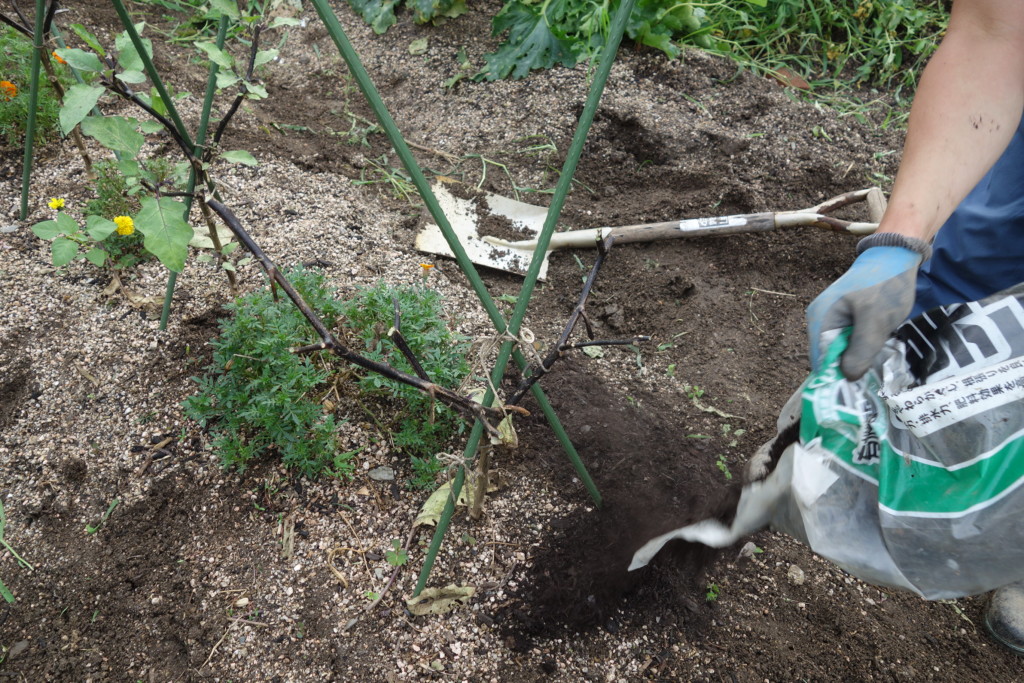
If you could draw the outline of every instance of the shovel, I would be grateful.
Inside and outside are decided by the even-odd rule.
[[[871,233],[876,229],[886,204],[884,193],[876,187],[841,194],[807,209],[775,213],[771,212],[689,219],[615,227],[606,227],[553,233],[539,273],[538,279],[545,280],[550,251],[562,248],[592,248],[611,234],[616,237],[616,244],[682,238],[768,231],[777,228],[811,226],[858,235]],[[537,239],[547,217],[547,209],[489,193],[474,199],[464,199],[454,195],[441,185],[435,185],[433,190],[444,213],[473,263],[525,276],[537,245]],[[417,236],[416,247],[419,251],[447,256],[454,256],[439,228],[428,223]],[[867,201],[872,222],[852,222],[829,216],[829,212],[862,201]],[[481,234],[481,227],[494,222],[508,232],[521,233],[526,239],[511,241]]]

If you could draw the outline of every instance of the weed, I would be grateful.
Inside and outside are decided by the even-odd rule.
[[[288,300],[275,301],[268,288],[241,298],[227,307],[235,314],[221,322],[221,334],[210,343],[214,349],[213,361],[204,377],[192,379],[199,384],[199,393],[183,402],[186,414],[211,431],[213,442],[224,466],[244,471],[254,459],[273,452],[280,456],[285,466],[309,477],[325,474],[338,477],[350,477],[354,452],[340,453],[335,435],[337,421],[310,397],[327,380],[330,372],[315,362],[321,354],[301,357],[290,352],[290,348],[310,341],[311,330],[301,312]],[[335,326],[341,316],[342,306],[321,274],[299,268],[289,272],[288,277],[312,308],[317,311],[329,327]]]
[[[6,519],[2,501],[0,501],[0,545],[9,552],[15,559],[19,565],[31,571],[35,568],[32,565],[21,557],[5,539],[4,537],[6,525]],[[0,597],[3,597],[6,602],[13,603],[15,599],[13,595],[7,587],[0,580]]]
[[[393,539],[392,544],[393,549],[386,552],[385,555],[388,564],[394,567],[399,567],[405,565],[408,560],[408,552],[401,547],[401,543],[399,539]]]
[[[413,196],[418,197],[417,191],[410,178],[404,171],[392,167],[387,164],[386,156],[382,156],[376,160],[367,160],[370,168],[363,168],[360,173],[360,180],[353,181],[353,185],[382,185],[391,189],[394,196],[405,201],[413,202]]]
[[[86,533],[90,534],[94,534],[99,531],[108,519],[114,510],[120,503],[120,499],[116,498],[111,501],[111,502],[99,521],[94,525],[87,525],[85,528]]]
[[[717,601],[720,595],[721,590],[720,586],[716,583],[711,582],[707,584],[705,597],[707,602],[713,602]]]
[[[727,480],[731,480],[733,476],[729,468],[725,455],[719,455],[716,461],[716,465],[723,474]]]

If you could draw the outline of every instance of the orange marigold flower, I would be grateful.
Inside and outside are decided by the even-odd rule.
[[[18,88],[14,83],[4,80],[0,80],[0,95],[2,95],[4,99],[8,101],[14,98],[18,93]]]
[[[425,263],[419,263],[421,268],[424,276],[428,275],[430,270],[435,267],[433,264]]]
[[[64,60],[60,55],[59,56],[55,50],[51,54],[56,61],[61,64],[67,64],[66,60]]]
[[[133,219],[128,216],[116,216],[113,220],[117,227],[116,232],[120,235],[126,236],[132,234],[135,230]]]

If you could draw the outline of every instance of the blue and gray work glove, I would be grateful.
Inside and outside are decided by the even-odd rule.
[[[927,242],[894,233],[876,233],[861,240],[857,247],[858,256],[847,272],[817,297],[809,306],[806,313],[810,346],[810,358],[813,369],[818,370],[822,358],[821,335],[828,331],[852,326],[853,330],[840,364],[843,375],[851,381],[864,375],[894,329],[907,318],[913,306],[917,272],[921,263],[931,256],[931,249]]]

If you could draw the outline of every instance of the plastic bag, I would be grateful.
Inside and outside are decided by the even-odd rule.
[[[673,537],[723,548],[767,525],[801,540],[817,553],[869,583],[908,589],[928,599],[944,599],[985,592],[1024,578],[1024,302],[1024,286],[1018,286],[980,301],[937,308],[901,325],[866,375],[853,383],[842,378],[838,360],[846,346],[848,329],[830,344],[821,369],[809,377],[801,389],[800,434],[765,479],[745,485],[731,526],[708,519],[653,539],[636,552],[631,569],[642,567]]]

